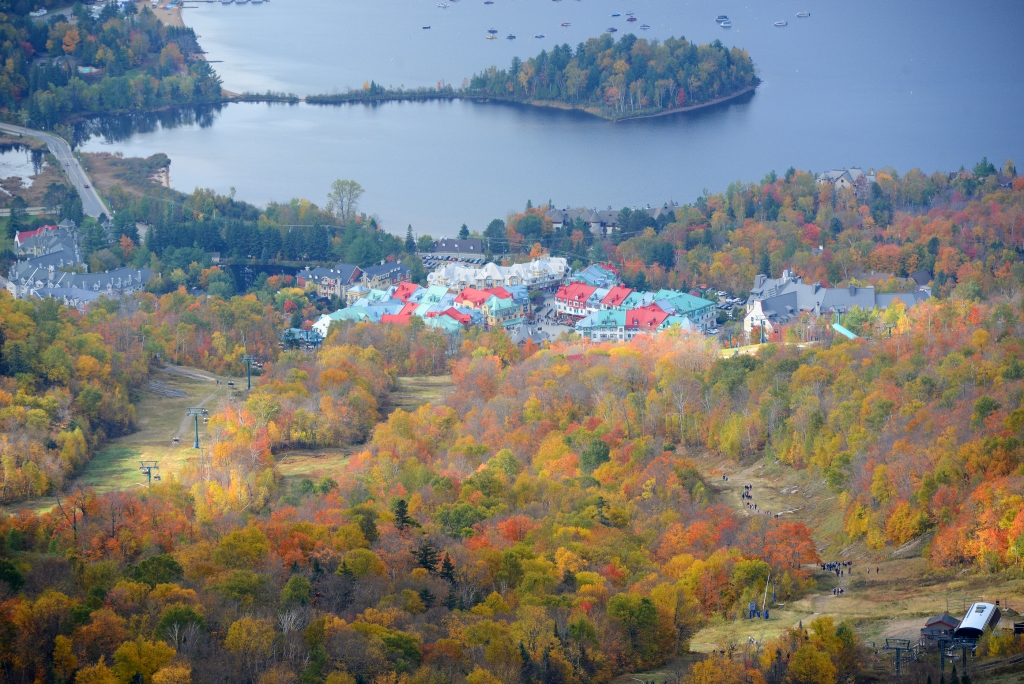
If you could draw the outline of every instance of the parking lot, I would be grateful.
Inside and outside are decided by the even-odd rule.
[[[478,266],[484,264],[484,258],[480,257],[460,255],[440,254],[427,253],[420,256],[426,269],[431,270],[441,266],[454,264],[472,266]]]

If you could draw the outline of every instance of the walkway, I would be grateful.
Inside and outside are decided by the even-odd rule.
[[[46,143],[50,151],[61,164],[66,174],[82,198],[83,208],[85,215],[97,218],[102,214],[110,216],[112,212],[105,204],[78,161],[74,156],[70,145],[62,138],[53,134],[4,123],[0,123],[0,129],[8,132],[39,139]]]

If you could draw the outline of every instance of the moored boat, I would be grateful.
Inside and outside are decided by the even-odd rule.
[[[732,27],[732,23],[729,19],[725,21],[721,22],[720,25],[723,28],[730,28]]]
[[[799,18],[806,18],[810,16],[810,12],[798,12],[796,16]]]
[[[635,22],[637,21],[636,17],[629,17],[625,20],[628,22]]]
[[[638,27],[643,30],[647,30],[651,28],[651,26],[645,23]]]
[[[572,23],[568,22],[564,22],[560,25],[563,27],[570,27]]]
[[[606,32],[611,33],[617,32],[617,28],[613,27],[610,27],[606,29]]]
[[[788,21],[777,21],[773,23],[774,26],[779,27],[784,27],[788,25]]]

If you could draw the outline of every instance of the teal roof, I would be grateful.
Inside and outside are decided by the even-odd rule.
[[[655,294],[655,300],[667,300],[673,304],[678,310],[683,313],[714,306],[714,303],[708,300],[691,295],[688,293],[664,289]]]
[[[437,303],[448,294],[448,287],[435,285],[427,288],[421,297],[419,301],[426,303]]]
[[[369,301],[386,301],[391,298],[386,290],[374,289],[370,289],[363,297]]]
[[[460,323],[448,315],[440,315],[424,319],[424,322],[427,326],[440,329],[447,333],[451,333],[458,332],[462,327]]]
[[[333,320],[343,320],[362,321],[371,320],[370,312],[365,307],[357,306],[353,306],[338,311],[331,315]]]
[[[626,312],[619,310],[602,310],[591,314],[580,320],[575,326],[577,330],[587,330],[595,328],[624,327],[626,319]]]
[[[498,312],[513,309],[519,309],[518,305],[512,298],[504,299],[493,295],[485,302],[488,312],[492,314]]]

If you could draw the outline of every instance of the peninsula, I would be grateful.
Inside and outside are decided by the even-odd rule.
[[[513,102],[539,106],[579,110],[613,121],[669,114],[721,103],[751,93],[760,83],[754,64],[745,50],[725,47],[718,39],[707,45],[697,45],[681,37],[651,42],[628,33],[616,42],[608,33],[579,44],[574,50],[567,43],[523,61],[515,56],[508,69],[489,68],[468,79],[460,89],[440,84],[437,88],[387,89],[373,82],[367,82],[362,89],[338,93],[308,96],[305,101],[312,104],[334,104],[399,100],[466,99]]]

